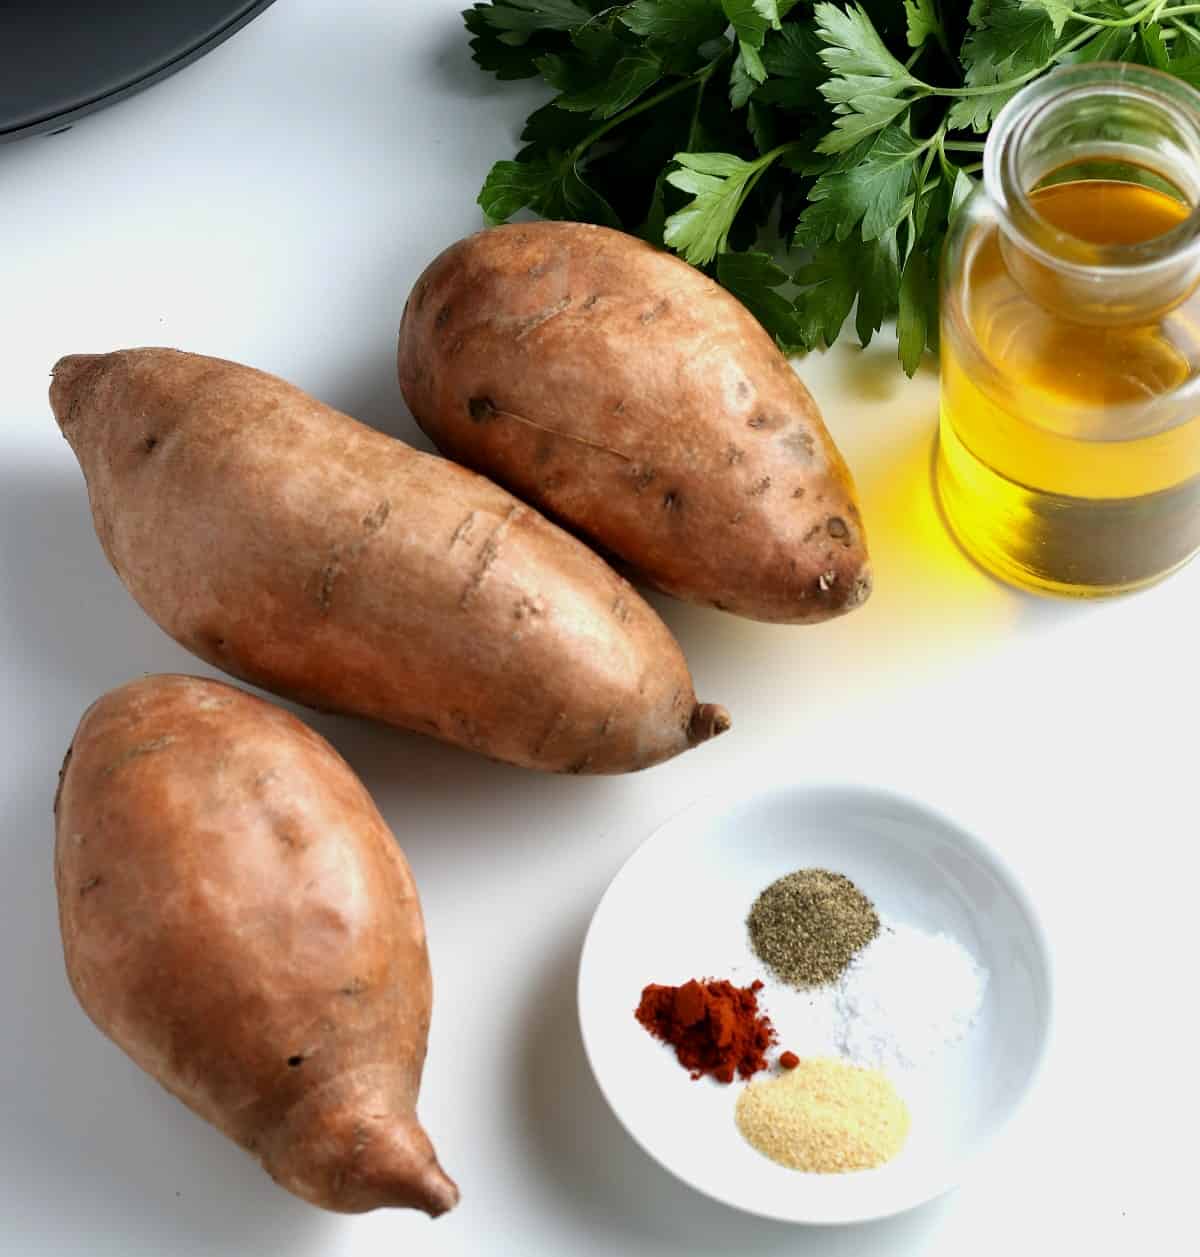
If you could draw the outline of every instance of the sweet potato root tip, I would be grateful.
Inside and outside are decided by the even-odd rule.
[[[691,719],[688,733],[689,743],[694,746],[709,740],[729,730],[732,724],[731,718],[727,710],[720,704],[697,704]]]
[[[340,1179],[345,1195],[345,1212],[357,1213],[379,1207],[414,1208],[435,1219],[451,1210],[459,1203],[460,1194],[457,1185],[444,1171],[424,1130],[413,1120],[402,1119],[383,1127],[371,1138],[361,1133],[355,1143],[354,1168]]]
[[[459,1203],[460,1193],[456,1184],[434,1160],[425,1170],[419,1190],[420,1196],[416,1206],[422,1209],[432,1218],[438,1217],[454,1208]]]

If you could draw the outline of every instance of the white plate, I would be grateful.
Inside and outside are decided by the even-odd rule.
[[[1035,1079],[1048,1041],[1051,1000],[1050,964],[1045,938],[1027,896],[991,850],[944,816],[895,794],[849,786],[782,788],[708,814],[700,805],[673,819],[643,844],[619,872],[598,906],[583,946],[577,995],[584,1045],[598,1084],[621,1123],[648,1154],[693,1188],[732,1206],[770,1218],[805,1223],[846,1223],[891,1215],[931,1199],[957,1183],[965,1167],[1012,1115]],[[955,936],[987,969],[989,978],[981,1016],[963,1041],[947,1049],[934,1069],[894,1077],[914,1116],[911,1136],[896,1160],[876,1170],[842,1175],[803,1174],[777,1166],[745,1143],[734,1123],[734,1107],[741,1085],[691,1080],[667,1046],[653,1039],[633,1017],[642,989],[649,982],[677,985],[694,977],[728,977],[741,986],[767,975],[749,948],[744,921],[754,897],[776,877],[813,865],[845,873],[873,900],[884,918]],[[780,1047],[804,1051],[805,995],[768,982],[760,1000],[780,1033]]]

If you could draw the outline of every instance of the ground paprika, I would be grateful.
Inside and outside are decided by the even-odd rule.
[[[692,980],[679,987],[650,984],[644,988],[635,1017],[651,1034],[673,1046],[680,1064],[689,1070],[694,1080],[709,1074],[724,1084],[732,1082],[736,1074],[745,1079],[766,1068],[766,1051],[777,1037],[768,1017],[758,1008],[757,993],[763,986],[761,980],[741,989],[726,980]]]

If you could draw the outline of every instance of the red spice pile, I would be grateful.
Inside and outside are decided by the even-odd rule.
[[[645,987],[635,1016],[650,1033],[674,1047],[680,1064],[689,1070],[694,1080],[709,1074],[724,1084],[732,1082],[736,1074],[747,1079],[767,1066],[765,1053],[777,1036],[767,1016],[758,1010],[757,993],[764,986],[760,980],[742,989],[724,980],[693,980],[679,987],[651,984]]]

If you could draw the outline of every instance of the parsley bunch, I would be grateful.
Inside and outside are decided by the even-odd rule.
[[[788,0],[491,0],[463,13],[477,64],[505,80],[540,76],[556,94],[526,120],[517,158],[495,163],[478,199],[490,223],[505,221],[519,210],[623,228],[678,252],[738,296],[789,353],[833,343],[853,310],[862,345],[892,316],[897,320],[901,362],[910,376],[937,339],[937,261],[950,218],[968,194],[981,163],[982,140],[1000,108],[1021,87],[1061,62],[1121,59],[1156,66],[1200,86],[1200,3],[1165,0],[865,0],[853,4]],[[798,270],[786,262],[797,249]]]

